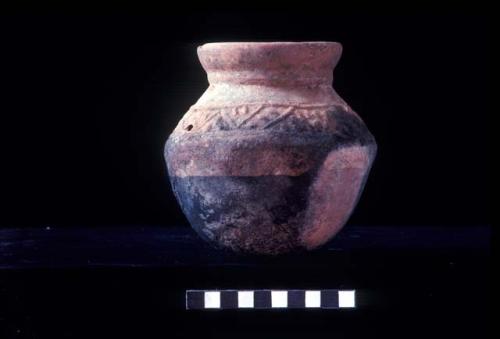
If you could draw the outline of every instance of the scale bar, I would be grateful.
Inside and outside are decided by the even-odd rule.
[[[269,289],[261,290],[186,290],[186,310],[251,309],[331,309],[356,308],[356,297],[355,290],[322,289],[320,290],[273,290]]]

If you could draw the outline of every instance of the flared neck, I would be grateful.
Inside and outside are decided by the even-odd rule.
[[[198,54],[201,64],[207,73],[210,84],[253,84],[266,85],[311,86],[324,85],[331,86],[333,79],[333,71],[342,53],[342,48],[340,44],[335,42],[230,42],[226,43],[209,43],[198,47]]]

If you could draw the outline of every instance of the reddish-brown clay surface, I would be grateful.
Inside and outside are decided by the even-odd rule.
[[[210,86],[197,102],[183,117],[167,141],[165,155],[174,193],[192,226],[203,238],[217,246],[240,252],[263,254],[277,254],[300,249],[312,249],[324,243],[337,233],[348,219],[361,193],[376,152],[375,140],[359,117],[337,94],[332,87],[333,71],[341,55],[341,45],[334,42],[278,42],[274,43],[211,43],[198,47],[199,58],[208,75]]]

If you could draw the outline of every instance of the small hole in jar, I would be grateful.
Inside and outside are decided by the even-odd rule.
[[[191,131],[193,127],[193,125],[191,124],[187,126],[186,129],[187,131]]]

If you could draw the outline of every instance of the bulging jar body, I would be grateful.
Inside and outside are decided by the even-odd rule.
[[[208,75],[209,88],[182,118],[168,140],[165,149],[165,156],[173,191],[190,223],[200,236],[216,246],[246,253],[277,254],[299,249],[311,249],[320,246],[331,238],[342,228],[357,203],[376,153],[376,142],[361,119],[338,95],[332,87],[333,71],[341,55],[341,45],[334,42],[278,42],[274,43],[211,43],[198,47],[198,56]]]

